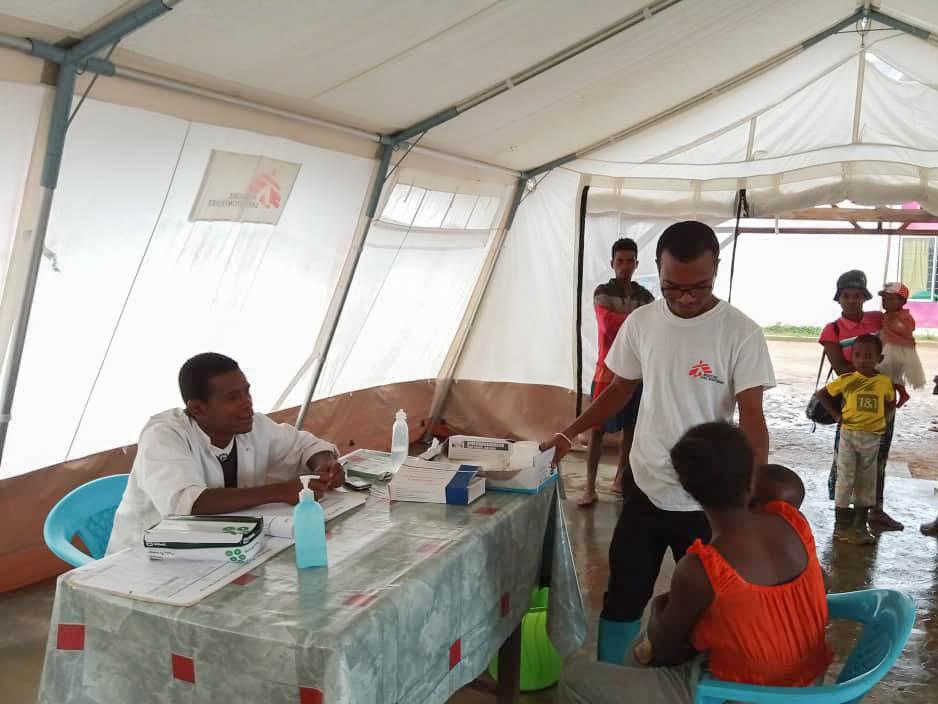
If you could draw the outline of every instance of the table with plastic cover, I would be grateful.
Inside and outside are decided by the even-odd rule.
[[[547,628],[555,648],[564,658],[578,648],[586,633],[584,613],[556,481],[536,495],[490,492],[469,506],[384,502],[372,497],[365,507],[330,524],[327,541],[331,561],[329,568],[297,570],[292,547],[192,607],[184,608],[148,603],[71,586],[66,573],[58,581],[39,697],[43,704],[135,704],[158,703],[373,704],[445,702],[453,693],[480,676],[499,651],[506,676],[496,694],[500,702],[517,700],[520,622],[529,605],[532,587],[551,586]]]

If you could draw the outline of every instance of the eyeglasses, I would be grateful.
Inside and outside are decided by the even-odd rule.
[[[713,289],[713,283],[701,284],[689,287],[669,286],[661,286],[662,295],[667,299],[672,300],[679,300],[686,292],[694,298],[699,300],[709,294]]]

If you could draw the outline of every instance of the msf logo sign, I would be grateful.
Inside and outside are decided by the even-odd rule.
[[[255,207],[270,208],[279,208],[282,202],[281,189],[280,185],[277,179],[275,169],[267,172],[257,172],[249,185],[248,190],[254,200]]]
[[[708,381],[719,384],[724,384],[725,382],[713,373],[712,366],[702,360],[701,360],[692,366],[689,371],[689,376],[693,378]]]

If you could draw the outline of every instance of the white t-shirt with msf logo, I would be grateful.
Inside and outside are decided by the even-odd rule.
[[[641,379],[644,386],[630,461],[636,484],[659,509],[677,511],[700,510],[699,506],[682,488],[670,461],[670,449],[688,429],[701,423],[733,419],[737,393],[756,387],[771,388],[775,386],[774,371],[762,330],[755,322],[724,301],[698,317],[686,319],[673,315],[663,298],[637,309],[621,327],[605,361],[608,368],[618,376],[627,379]]]

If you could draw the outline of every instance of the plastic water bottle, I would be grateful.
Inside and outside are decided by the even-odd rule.
[[[298,568],[322,567],[327,565],[327,555],[324,512],[321,506],[315,499],[315,494],[309,487],[310,475],[305,475],[300,477],[303,487],[299,494],[299,501],[294,510],[293,528],[294,532],[296,562]]]
[[[408,456],[409,446],[409,433],[406,412],[402,409],[395,414],[395,421],[392,428],[391,458],[394,473],[398,470]]]

